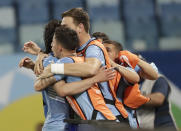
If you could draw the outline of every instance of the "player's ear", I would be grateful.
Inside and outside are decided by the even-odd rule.
[[[63,48],[62,50],[62,47],[59,48],[62,53]]]
[[[60,44],[56,47],[59,49],[57,50],[61,52],[62,50],[62,46]]]
[[[84,30],[84,26],[81,22],[78,26],[78,33],[80,33]]]

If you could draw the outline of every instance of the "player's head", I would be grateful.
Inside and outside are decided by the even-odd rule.
[[[52,50],[54,54],[54,56],[59,58],[63,55],[61,54],[65,52],[62,51],[75,51],[75,50],[79,45],[79,40],[76,32],[73,30],[65,26],[59,26],[61,27],[57,27],[55,31],[55,33],[53,37],[52,46]]]
[[[45,45],[45,53],[47,53],[48,55],[48,53],[52,52],[51,47],[51,45],[54,34],[56,27],[60,26],[60,21],[59,21],[55,19],[50,21],[49,20],[48,24],[46,24],[44,31],[44,32],[43,36]]]
[[[71,9],[67,11],[62,14],[62,23],[60,24],[65,25],[70,28],[76,31],[79,37],[80,34],[89,33],[90,24],[89,19],[88,13],[81,8],[75,8]]]
[[[119,42],[110,40],[107,40],[103,42],[104,45],[107,51],[110,58],[114,61],[117,59],[119,52],[123,50],[123,48],[121,44]]]
[[[101,32],[96,32],[91,35],[102,42],[100,43],[103,43],[103,41],[108,40],[109,40],[109,38],[105,33]]]

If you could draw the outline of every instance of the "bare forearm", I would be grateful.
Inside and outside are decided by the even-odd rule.
[[[56,80],[52,75],[52,77],[40,79],[35,82],[34,87],[36,91],[40,91],[51,85],[56,82]]]
[[[63,72],[67,75],[77,76],[82,77],[89,77],[93,75],[94,75],[94,70],[93,72],[94,68],[93,70],[94,66],[93,68],[90,64],[84,63],[75,63],[71,64],[65,64],[64,67],[64,71],[66,72]]]
[[[62,82],[59,82],[55,83],[53,87],[55,91],[56,91],[59,96],[63,97],[71,95],[75,95],[81,93],[85,91],[91,87],[93,86],[96,81],[94,77],[90,77],[92,78],[88,78],[84,80],[74,82],[70,83],[65,83],[67,84],[62,85]]]
[[[141,69],[141,72],[140,73],[142,77],[148,79],[152,80],[156,80],[158,78],[158,74],[150,64],[142,60],[139,60],[138,65]]]
[[[60,96],[64,97],[68,95],[74,95],[82,92],[88,89],[94,85],[95,83],[108,81],[109,80],[114,79],[115,75],[115,70],[114,72],[111,68],[109,69],[105,69],[105,67],[101,67],[96,75],[90,78],[85,79],[83,80],[70,83],[66,83],[65,85],[65,82],[61,81],[54,84],[54,87],[53,87]]]
[[[140,79],[138,74],[134,71],[129,70],[122,66],[118,64],[114,64],[116,65],[112,65],[115,67],[116,67],[116,68],[125,79],[129,82],[133,84],[138,83]]]
[[[146,96],[150,98],[150,102],[149,100],[144,106],[152,107],[161,106],[163,104],[165,97],[165,96],[160,93],[154,93]]]
[[[84,62],[78,63],[70,63],[62,64],[56,65],[58,64],[52,64],[51,67],[51,72],[57,74],[63,74],[71,76],[85,77],[89,77],[95,75],[100,67],[101,63],[97,59],[93,58],[88,58],[88,60]],[[60,71],[60,68],[64,68],[62,69]]]

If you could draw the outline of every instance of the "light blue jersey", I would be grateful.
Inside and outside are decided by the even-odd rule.
[[[64,131],[68,130],[68,124],[62,121],[65,119],[69,118],[69,107],[64,98],[58,96],[51,86],[42,91],[43,97],[45,104],[45,119],[46,117],[42,131]],[[53,62],[56,62],[57,60],[57,58],[53,57],[50,53],[49,57],[45,58],[43,62],[43,66],[45,67]],[[56,76],[54,77],[57,79],[59,79]],[[62,77],[64,76],[60,76],[58,77]]]

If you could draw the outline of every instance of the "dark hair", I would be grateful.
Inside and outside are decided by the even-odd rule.
[[[107,44],[111,44],[115,46],[118,51],[122,51],[123,49],[123,48],[122,44],[116,41],[110,40],[107,40],[103,41],[103,45],[105,42]]]
[[[59,26],[61,27],[57,27],[55,31],[55,38],[58,42],[59,43],[63,46],[62,47],[68,50],[74,50],[79,47],[79,41],[78,36],[76,32],[76,31],[73,30],[65,26]]]
[[[74,18],[73,19],[74,24],[78,25],[78,24],[82,23],[84,26],[86,32],[88,33],[90,28],[90,25],[88,13],[81,8],[73,8],[67,11],[62,14],[62,19],[64,17],[68,17],[66,16],[70,17]]]
[[[53,51],[51,49],[51,45],[53,38],[53,36],[55,32],[56,27],[60,26],[60,24],[61,22],[55,19],[50,21],[49,20],[48,25],[47,23],[44,30],[43,39],[44,37],[45,49],[45,53],[47,53],[47,54]]]
[[[97,39],[102,39],[102,41],[109,40],[109,38],[105,33],[101,32],[96,32],[91,35]]]

